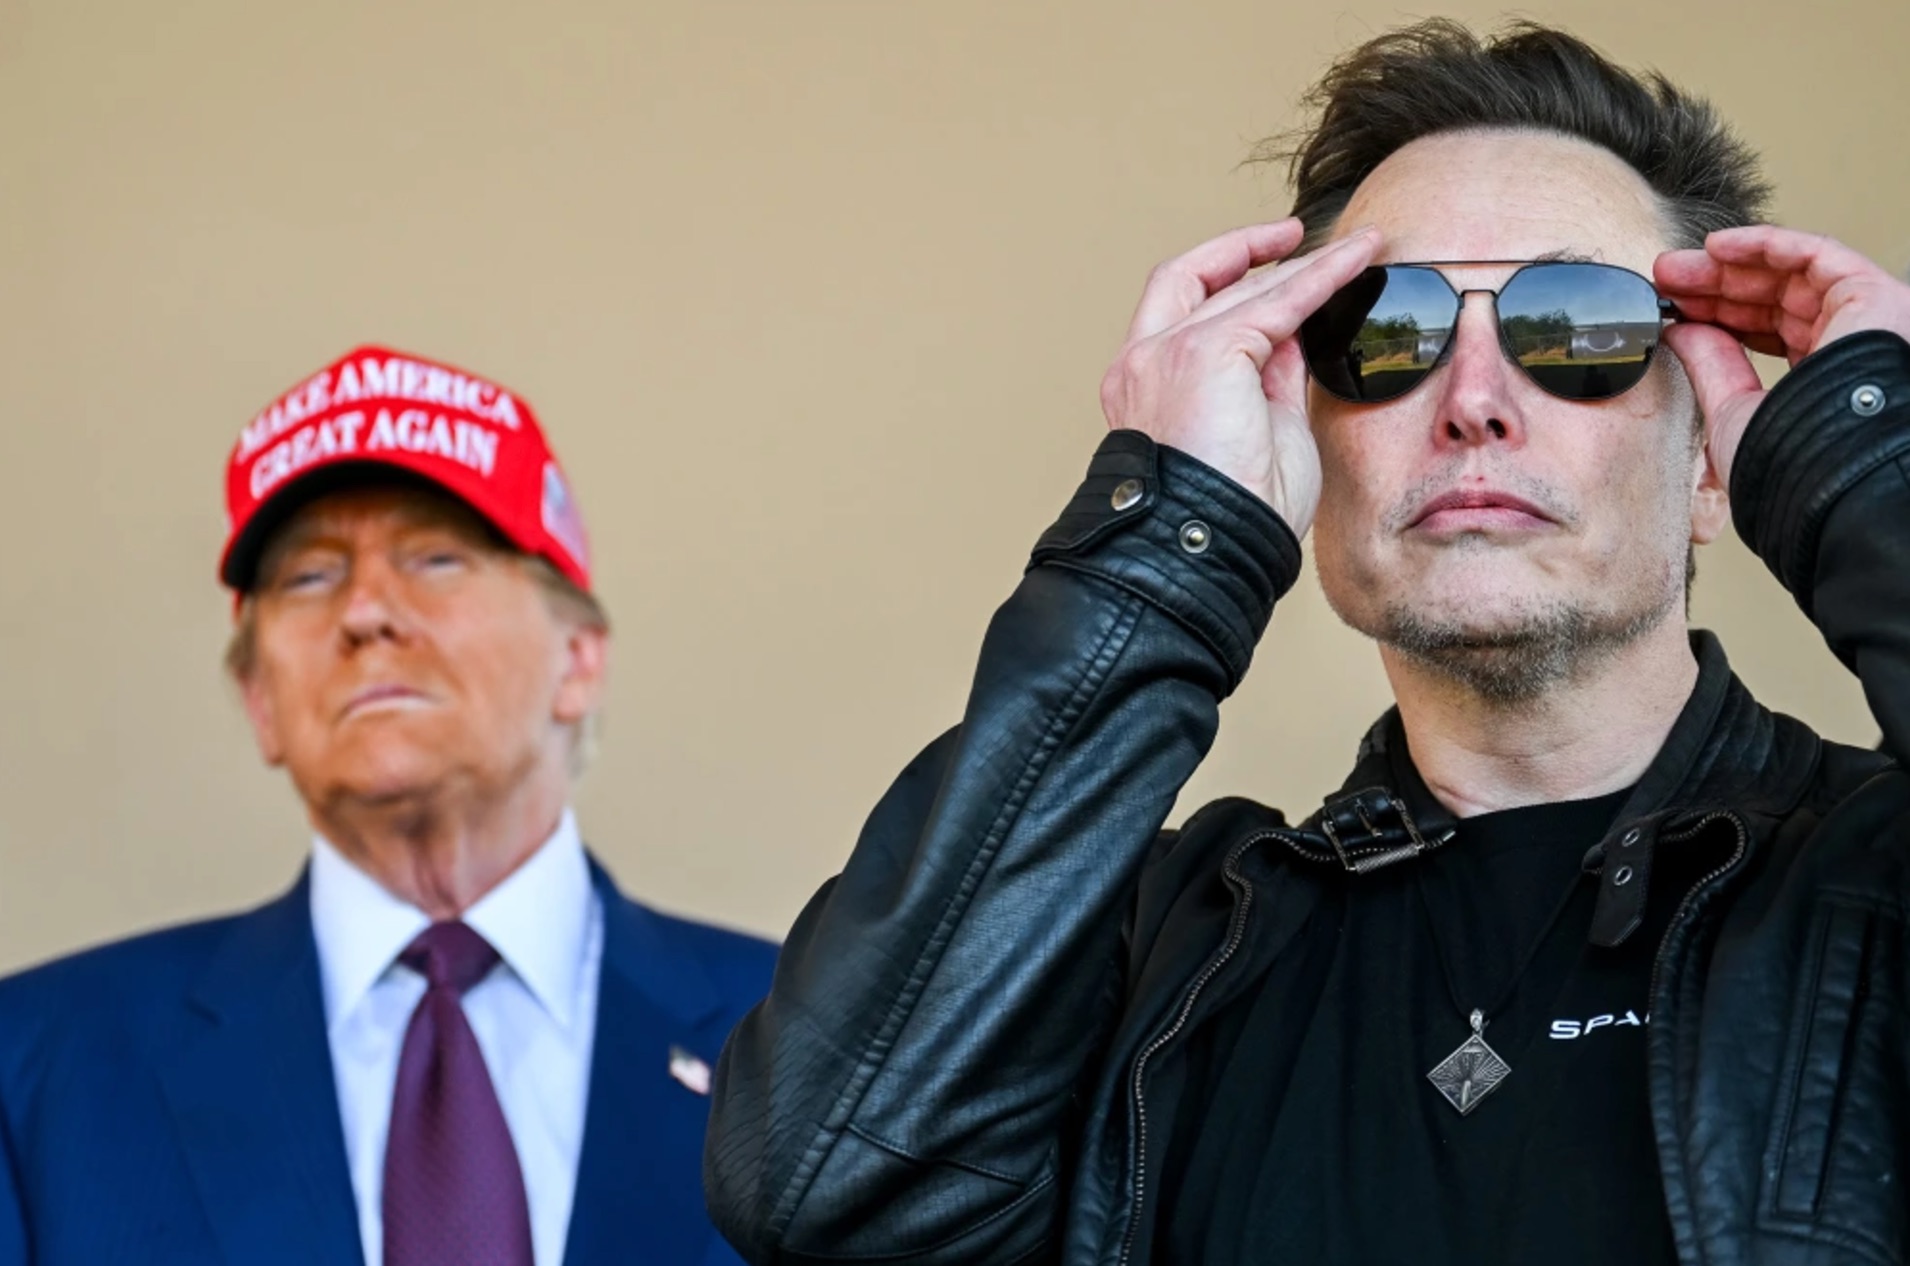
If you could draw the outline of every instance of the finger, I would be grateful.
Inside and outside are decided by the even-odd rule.
[[[1768,355],[1783,356],[1788,354],[1785,335],[1795,332],[1797,319],[1769,305],[1742,305],[1719,297],[1716,293],[1698,294],[1670,291],[1661,287],[1674,302],[1680,321],[1685,324],[1717,326],[1752,350]]]
[[[1830,237],[1767,225],[1715,231],[1706,238],[1705,251],[1725,265],[1759,266],[1786,272],[1802,272],[1818,289],[1827,289],[1841,278],[1883,272],[1879,266],[1857,251]]]
[[[1272,267],[1251,275],[1210,297],[1179,323],[1178,328],[1203,322],[1258,298],[1285,283],[1288,278],[1325,252],[1342,248],[1363,234],[1377,235],[1377,230],[1369,227],[1331,243],[1307,255],[1287,258]]]
[[[1698,398],[1699,405],[1708,415],[1720,407],[1751,392],[1762,391],[1762,383],[1740,343],[1728,333],[1713,326],[1684,325],[1670,327],[1665,334],[1665,343],[1681,362]]]
[[[1757,264],[1789,270],[1801,269],[1818,258],[1833,264],[1860,266],[1869,263],[1862,255],[1833,238],[1824,235],[1764,224],[1718,230],[1707,235],[1703,250],[1725,264]]]
[[[1665,331],[1665,343],[1681,362],[1692,385],[1701,411],[1708,421],[1725,415],[1734,404],[1748,400],[1763,391],[1762,383],[1739,341],[1718,327],[1702,325],[1675,325]]]
[[[1794,273],[1788,275],[1788,279],[1778,297],[1777,304],[1786,314],[1809,321],[1814,320],[1822,310],[1827,292],[1810,282],[1807,277]]]
[[[1774,305],[1763,303],[1744,303],[1722,298],[1714,302],[1710,323],[1723,326],[1736,333],[1770,333],[1776,331],[1780,312]]]
[[[1290,218],[1278,222],[1244,227],[1216,237],[1158,266],[1150,275],[1128,331],[1128,341],[1149,337],[1181,321],[1212,294],[1234,284],[1253,269],[1281,258],[1297,247],[1305,231],[1298,218]]]
[[[1676,294],[1674,298],[1674,304],[1677,314],[1684,320],[1702,323],[1712,323],[1718,302],[1715,296]]]
[[[1721,330],[1753,352],[1776,357],[1788,357],[1792,346],[1778,327],[1782,321],[1774,315],[1769,321],[1735,323],[1726,319],[1715,319],[1705,323]]]
[[[1719,289],[1720,296],[1730,300],[1752,304],[1775,305],[1784,293],[1798,279],[1796,274],[1766,268],[1727,265],[1722,268]]]
[[[1681,249],[1661,253],[1653,262],[1653,281],[1668,298],[1680,294],[1716,294],[1719,288],[1723,267],[1722,263],[1702,249]]]
[[[1272,352],[1261,368],[1263,394],[1270,400],[1292,399],[1296,402],[1304,402],[1305,363],[1298,342],[1289,339],[1274,345]]]
[[[1760,266],[1726,264],[1701,251],[1680,251],[1663,253],[1654,263],[1654,282],[1662,294],[1675,300],[1688,296],[1713,296],[1751,303],[1776,304],[1787,291],[1797,287],[1800,279],[1797,273]]]
[[[1376,230],[1365,229],[1306,258],[1273,289],[1203,321],[1186,323],[1182,328],[1220,337],[1234,337],[1245,331],[1255,332],[1264,340],[1254,354],[1255,363],[1263,368],[1274,347],[1293,336],[1303,321],[1370,264],[1382,241]]]
[[[1706,456],[1724,488],[1729,488],[1736,450],[1746,425],[1766,393],[1744,349],[1726,332],[1713,326],[1672,326],[1666,333],[1667,342],[1680,361],[1693,388],[1703,422]]]
[[[1774,340],[1782,350],[1769,350],[1759,342],[1747,342],[1747,346],[1766,354],[1785,357],[1794,365],[1824,340],[1820,321],[1802,319],[1786,314],[1780,314]]]
[[[1711,312],[1705,319],[1708,323],[1723,327],[1754,350],[1765,354],[1796,359],[1816,346],[1818,338],[1819,311],[1812,311],[1807,315],[1798,315],[1778,306],[1758,304],[1740,304],[1726,299],[1711,303]]]
[[[1807,335],[1813,321],[1785,313],[1781,308],[1765,304],[1743,304],[1715,297],[1681,295],[1675,301],[1679,315],[1685,323],[1718,326],[1752,350],[1772,356],[1789,356],[1798,345],[1791,339],[1801,331]]]

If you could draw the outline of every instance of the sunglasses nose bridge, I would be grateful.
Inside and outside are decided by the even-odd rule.
[[[1459,289],[1455,287],[1457,307],[1445,357],[1449,362],[1458,350],[1459,343],[1469,324],[1477,328],[1482,320],[1485,326],[1479,330],[1477,337],[1485,338],[1493,354],[1504,357],[1505,353],[1497,306],[1499,293],[1496,289],[1481,287]],[[1468,310],[1483,307],[1483,312],[1468,319]],[[1478,303],[1472,303],[1473,296],[1482,296]]]

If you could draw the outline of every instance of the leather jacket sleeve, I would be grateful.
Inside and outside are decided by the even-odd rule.
[[[1888,751],[1900,761],[1910,758],[1910,344],[1893,333],[1873,330],[1841,338],[1805,359],[1775,386],[1748,426],[1734,464],[1731,495],[1737,529],[1819,628],[1833,652],[1858,675]]]
[[[1301,551],[1291,532],[1265,504],[1198,461],[1129,430],[1108,435],[1071,504],[1038,543],[1023,581],[989,625],[963,720],[907,766],[874,810],[843,871],[812,899],[787,938],[769,995],[735,1030],[719,1062],[705,1160],[706,1186],[714,1221],[750,1262],[1010,1263],[1053,1252],[1059,1235],[1070,1100],[1105,1038],[1121,998],[1121,932],[1139,871],[1182,785],[1208,750],[1217,728],[1217,704],[1238,684],[1277,599],[1296,579]]]

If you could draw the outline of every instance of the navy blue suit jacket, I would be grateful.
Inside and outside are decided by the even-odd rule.
[[[347,1266],[363,1261],[329,1051],[307,885],[303,878],[288,894],[252,912],[149,934],[51,963],[0,982],[0,1266],[184,1266]],[[756,939],[658,914],[624,898],[593,863],[605,915],[603,961],[585,1129],[565,1265],[726,1266],[741,1262],[709,1225],[699,1176],[708,1100],[669,1075],[671,1048],[679,1047],[713,1066],[731,1026],[767,990],[776,949]]]

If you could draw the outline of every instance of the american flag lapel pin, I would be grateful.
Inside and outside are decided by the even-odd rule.
[[[712,1073],[708,1064],[690,1052],[679,1046],[671,1045],[669,1053],[668,1071],[675,1080],[699,1096],[707,1096],[711,1093]]]

